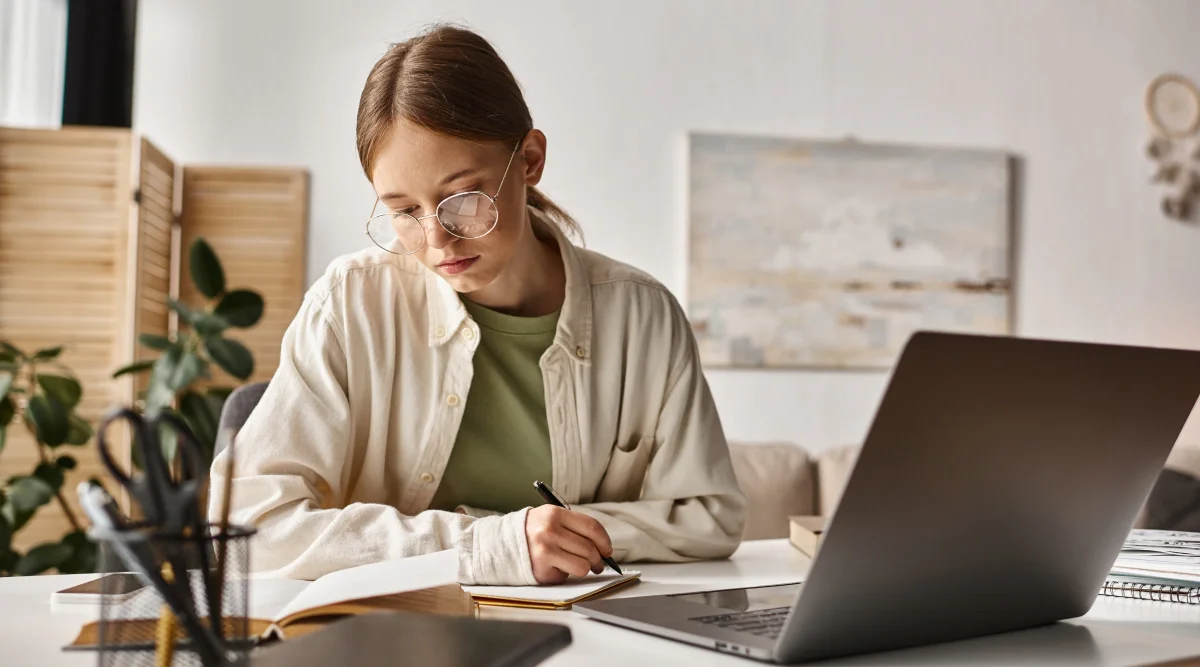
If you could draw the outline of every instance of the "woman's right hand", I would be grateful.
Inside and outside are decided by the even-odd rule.
[[[540,584],[558,584],[566,580],[569,575],[586,576],[588,572],[601,573],[605,567],[600,557],[612,556],[612,545],[608,534],[600,522],[584,514],[548,504],[528,510],[525,529],[533,574]]]

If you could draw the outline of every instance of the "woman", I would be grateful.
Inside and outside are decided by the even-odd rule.
[[[391,48],[370,71],[358,106],[357,141],[361,163],[379,198],[366,228],[376,248],[336,260],[312,288],[283,342],[280,364],[267,392],[238,437],[233,518],[257,526],[253,568],[307,580],[340,568],[457,547],[463,584],[549,584],[603,570],[602,556],[624,561],[724,558],[738,546],[745,502],[734,478],[726,442],[700,366],[688,321],[668,291],[648,275],[570,243],[576,222],[536,189],[546,163],[547,139],[533,124],[517,82],[486,40],[462,28],[440,26]],[[572,509],[543,505],[532,483],[539,479],[550,484]],[[224,453],[213,464],[214,489],[226,464]]]

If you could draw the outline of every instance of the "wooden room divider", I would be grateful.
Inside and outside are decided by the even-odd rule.
[[[156,354],[137,345],[139,334],[171,335],[177,325],[165,303],[172,294],[187,303],[198,301],[186,277],[186,248],[195,237],[203,237],[214,247],[225,268],[228,286],[255,289],[265,296],[266,314],[255,328],[233,334],[253,352],[257,366],[252,380],[269,379],[278,364],[280,340],[303,299],[309,175],[302,169],[178,165],[155,145],[123,128],[66,128],[59,130],[0,128],[0,338],[27,350],[66,345],[60,360],[76,374],[84,390],[78,413],[95,426],[111,405],[131,404],[145,387],[145,374],[110,378],[116,368]],[[6,447],[0,454],[0,480],[31,471],[38,462],[38,452],[22,424],[11,424]],[[15,541],[22,547],[61,537],[70,527],[56,503],[43,507]],[[71,453],[79,461],[62,488],[70,503],[78,481],[103,474],[92,442]],[[229,378],[217,378],[222,384],[237,384]]]

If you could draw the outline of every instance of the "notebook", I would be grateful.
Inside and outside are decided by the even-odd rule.
[[[1156,601],[1171,602],[1190,604],[1200,604],[1200,587],[1163,583],[1159,580],[1110,576],[1105,582],[1100,593],[1107,596]]]
[[[250,633],[262,639],[295,637],[323,627],[332,619],[381,611],[406,611],[459,616],[474,616],[475,605],[457,583],[458,551],[450,550],[436,553],[381,562],[332,572],[312,582],[286,579],[251,578],[248,585],[249,594],[248,609]],[[148,601],[140,596],[158,597],[157,590],[147,587],[120,604],[125,608],[140,611],[114,623],[120,626],[120,635],[128,644],[153,643],[160,602]],[[83,626],[76,638],[67,648],[93,648],[99,639],[98,621]],[[203,600],[201,578],[193,571],[192,584],[196,599]],[[154,617],[141,617],[141,610],[151,610]],[[208,610],[201,604],[200,615],[207,616]]]
[[[1129,535],[1101,590],[1102,595],[1135,599],[1175,602],[1200,605],[1200,534],[1180,531],[1146,530],[1133,530]]]
[[[602,574],[583,577],[569,577],[563,584],[532,586],[464,586],[463,590],[470,595],[476,604],[485,605],[543,609],[568,609],[575,603],[600,597],[617,589],[640,581],[641,571],[627,570],[622,575],[607,570]]]

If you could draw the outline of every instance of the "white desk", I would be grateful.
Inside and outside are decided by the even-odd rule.
[[[965,664],[1142,665],[1200,654],[1200,606],[1126,600],[1100,597],[1091,612],[1081,619],[1039,629],[924,648],[862,656],[839,661],[838,665],[960,665]],[[60,648],[74,638],[79,626],[95,613],[51,613],[49,593],[89,579],[91,575],[63,575],[0,579],[0,664],[13,667],[95,665],[95,653],[63,653]],[[522,619],[566,623],[573,632],[573,644],[545,663],[551,667],[628,667],[651,664],[659,667],[721,665],[747,667],[758,663],[599,623],[570,612],[554,612],[485,608],[484,618]],[[686,592],[802,581],[809,562],[783,540],[746,543],[730,560],[679,565],[641,564],[643,583],[613,595],[626,596]]]

